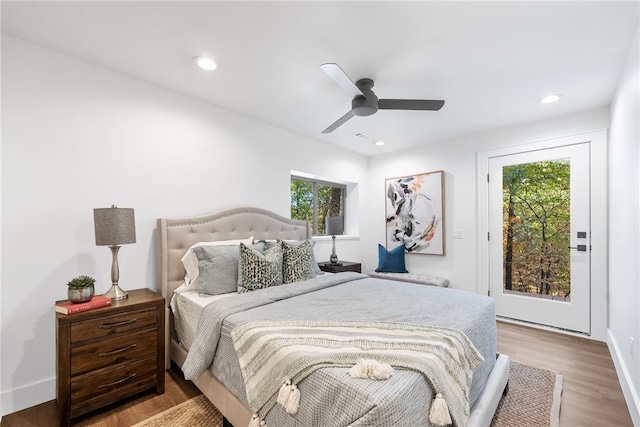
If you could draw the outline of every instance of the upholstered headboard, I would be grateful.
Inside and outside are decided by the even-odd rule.
[[[159,218],[157,225],[157,284],[166,300],[167,307],[174,291],[181,283],[185,274],[181,259],[189,247],[198,242],[242,239],[252,236],[257,240],[264,239],[303,240],[312,238],[308,221],[292,220],[265,209],[246,207],[236,208],[198,217],[175,219]]]

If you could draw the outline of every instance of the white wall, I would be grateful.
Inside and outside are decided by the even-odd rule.
[[[609,123],[609,108],[602,108],[581,113],[538,122],[533,122],[445,141],[389,155],[373,157],[369,163],[368,193],[364,197],[369,201],[367,218],[361,218],[361,226],[372,232],[362,235],[363,244],[370,248],[385,242],[385,215],[384,182],[386,178],[439,170],[445,170],[445,218],[446,256],[408,254],[406,260],[408,269],[415,273],[429,273],[449,278],[451,287],[479,292],[478,262],[479,258],[477,235],[478,231],[476,155],[480,152],[607,128]],[[377,262],[376,253],[368,249],[364,263],[370,268],[375,268]],[[453,229],[462,229],[463,239],[453,239]],[[541,106],[542,109],[553,105]]]
[[[315,141],[111,71],[3,35],[2,40],[2,230],[1,344],[0,413],[5,414],[55,398],[55,355],[54,300],[66,299],[66,281],[79,274],[96,276],[98,294],[109,289],[111,258],[108,248],[95,246],[92,208],[114,205],[136,209],[137,244],[123,246],[119,254],[121,287],[126,290],[143,287],[155,289],[155,218],[191,216],[238,206],[258,206],[289,216],[289,171],[296,170],[359,184],[352,193],[356,205],[349,209],[355,213],[363,210],[360,194],[366,193],[367,158]],[[338,254],[345,259],[360,261],[359,239],[341,240]],[[320,241],[315,252],[319,259],[328,259],[331,241]],[[357,233],[357,221],[350,233]]]
[[[640,67],[639,53],[640,47],[639,34],[637,30],[624,70],[620,77],[611,108],[609,199],[609,300],[610,304],[609,325],[609,345],[635,426],[640,424],[640,401],[638,397],[640,393],[640,347],[637,342],[640,338],[640,263],[640,142],[640,87],[639,83]],[[630,344],[633,337],[634,345]]]

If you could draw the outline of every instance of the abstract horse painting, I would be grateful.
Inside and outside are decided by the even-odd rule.
[[[402,244],[407,252],[422,254],[445,255],[444,241],[444,170],[390,179],[385,180],[386,196],[386,229],[387,249],[389,250]]]

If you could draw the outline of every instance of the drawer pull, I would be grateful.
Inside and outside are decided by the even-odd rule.
[[[103,357],[108,356],[126,351],[136,347],[137,345],[138,344],[133,344],[126,347],[114,350],[107,352],[101,353],[100,352],[99,357]]]
[[[115,381],[111,383],[106,384],[102,384],[97,388],[104,388],[111,387],[118,384],[122,383],[130,379],[135,377],[136,375],[137,374],[133,373],[128,376],[122,379]]]
[[[106,323],[99,325],[99,329],[100,328],[106,329],[116,327],[134,323],[137,319],[129,319],[131,320],[121,321],[123,322]]]

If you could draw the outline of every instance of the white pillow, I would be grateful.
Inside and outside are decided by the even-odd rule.
[[[185,272],[184,282],[187,287],[193,284],[199,275],[198,260],[193,250],[194,247],[203,246],[224,246],[239,245],[243,243],[250,246],[253,242],[253,236],[252,236],[245,239],[219,241],[205,242],[199,242],[190,247],[182,258],[181,260],[185,268]]]

